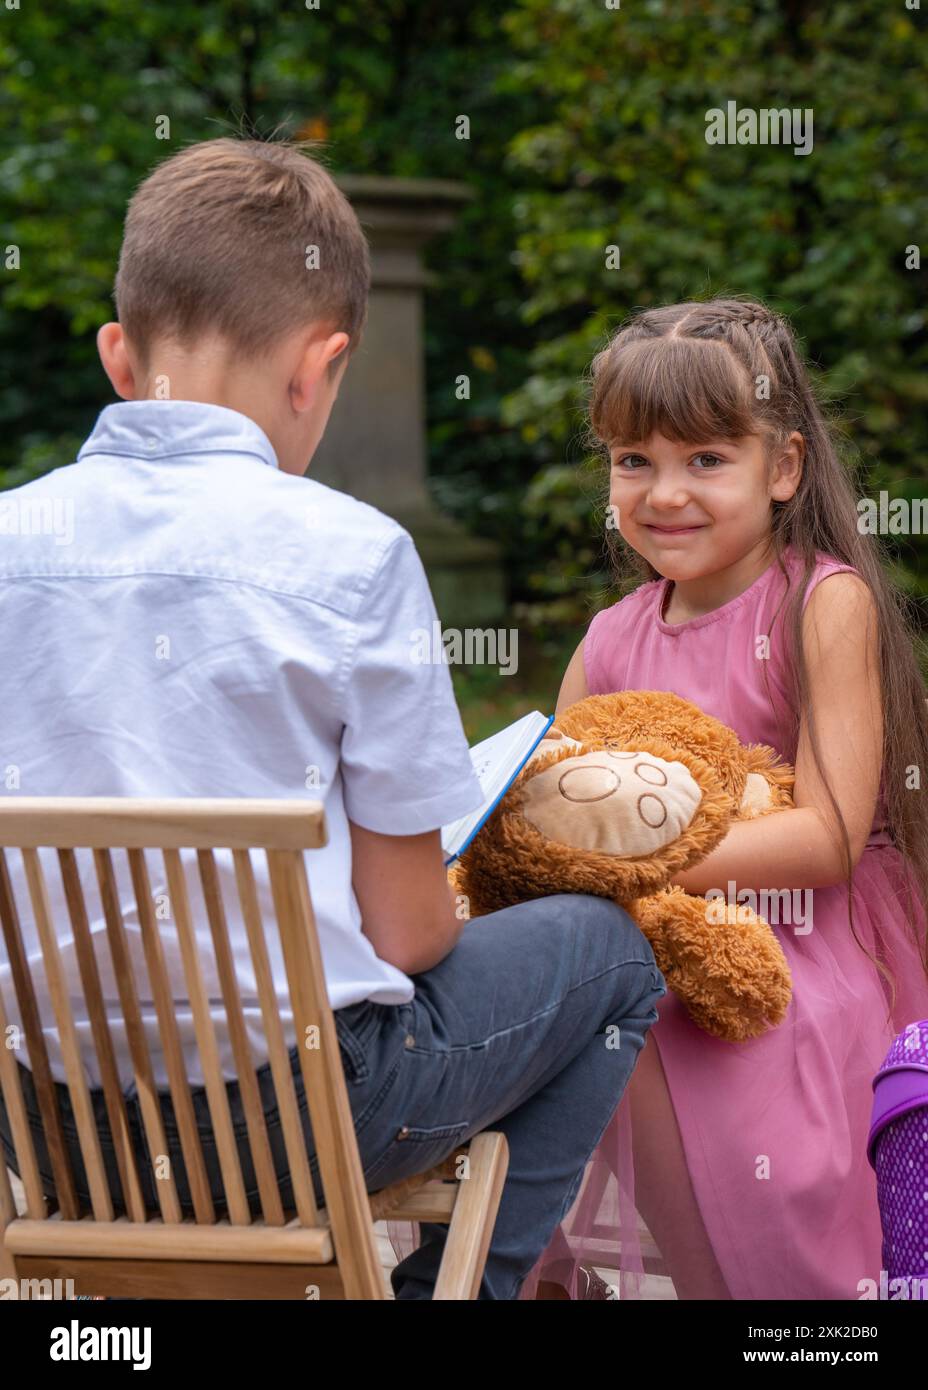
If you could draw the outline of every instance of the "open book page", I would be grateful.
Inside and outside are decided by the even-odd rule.
[[[470,749],[474,769],[484,791],[484,801],[478,809],[442,828],[441,839],[447,865],[460,855],[495,808],[553,722],[554,718],[534,711]]]

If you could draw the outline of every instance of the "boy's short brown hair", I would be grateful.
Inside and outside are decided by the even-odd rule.
[[[317,322],[350,334],[349,354],[357,345],[366,322],[371,270],[368,245],[353,208],[325,168],[305,151],[317,142],[242,139],[223,137],[190,145],[164,160],[139,186],[129,203],[114,292],[117,317],[147,371],[153,343],[165,336],[189,346],[206,333],[220,332],[240,356],[255,356],[301,326]],[[343,353],[330,364],[331,376],[342,365]]]

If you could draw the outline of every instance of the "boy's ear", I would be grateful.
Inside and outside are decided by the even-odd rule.
[[[126,349],[126,342],[121,325],[117,322],[107,322],[97,332],[97,347],[102,365],[117,395],[126,400],[134,400],[136,394],[133,370]]]
[[[298,413],[307,410],[314,404],[320,384],[329,389],[335,386],[336,395],[348,358],[349,335],[341,331],[333,333],[316,330],[300,346],[299,356],[292,372],[289,393],[292,406]]]
[[[337,382],[339,387],[350,357],[347,347],[336,356],[330,359],[326,370],[328,378],[330,382]]]

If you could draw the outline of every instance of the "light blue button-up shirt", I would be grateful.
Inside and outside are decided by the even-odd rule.
[[[414,660],[415,635],[438,620],[424,571],[409,534],[381,511],[313,480],[282,473],[268,437],[250,417],[211,403],[142,400],[106,406],[74,463],[0,497],[0,709],[0,794],[6,796],[259,797],[322,800],[330,843],[305,855],[332,1008],[359,1001],[404,1002],[414,994],[410,979],[378,956],[364,934],[352,886],[349,820],[383,834],[410,835],[446,825],[482,802],[445,662]],[[231,855],[217,854],[239,980],[257,1063],[267,1057],[247,939],[237,908]],[[106,999],[113,1005],[114,1039],[125,1084],[133,1077],[89,851],[78,853]],[[167,1082],[124,853],[113,854],[158,1083]],[[19,857],[8,855],[55,1075],[65,1078]],[[159,921],[191,1080],[200,1081],[180,953],[171,920]],[[54,855],[43,853],[65,968],[79,978]],[[295,1041],[276,932],[270,931],[272,963],[288,1043]],[[100,1083],[76,987],[77,1027],[91,1085]],[[205,957],[212,958],[208,928],[194,872],[188,876]],[[274,919],[263,854],[253,857],[265,921]],[[0,943],[0,983],[12,1021],[18,1020],[6,956]],[[161,857],[150,854],[153,893],[166,895]],[[236,1075],[230,1047],[220,1029],[224,1072]],[[206,977],[208,994],[221,998],[218,977]]]

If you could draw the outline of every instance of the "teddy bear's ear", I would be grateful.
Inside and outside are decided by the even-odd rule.
[[[774,809],[770,785],[763,775],[756,772],[747,774],[744,793],[738,811],[739,817],[744,819],[751,818]]]

